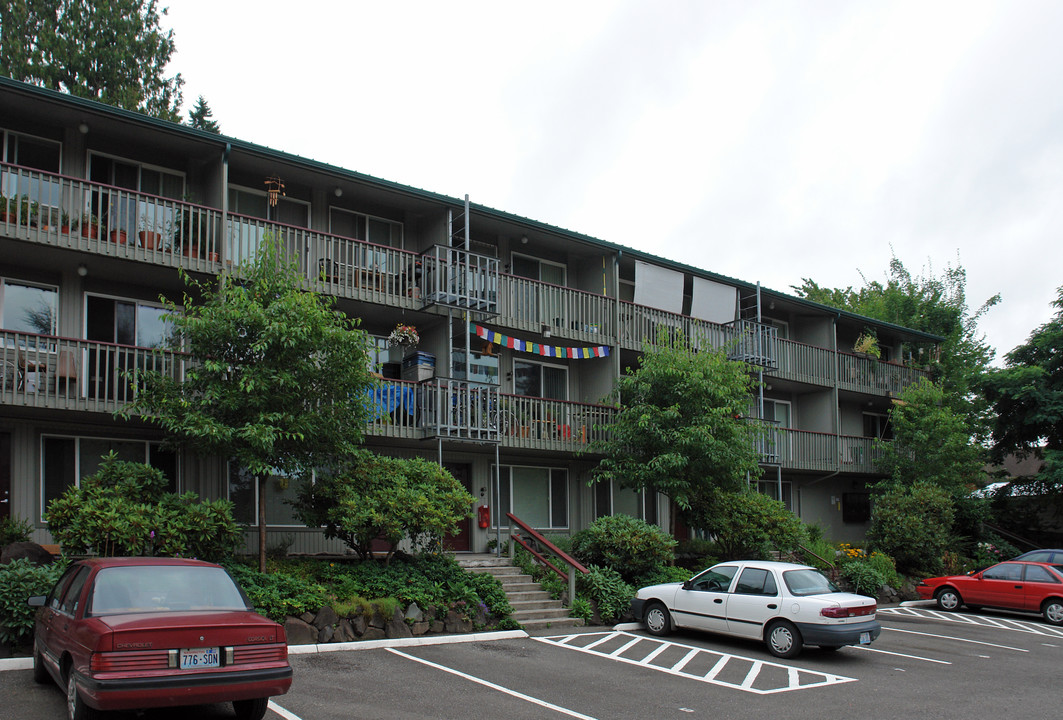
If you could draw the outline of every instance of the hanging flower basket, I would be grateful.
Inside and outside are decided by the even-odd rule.
[[[419,342],[419,336],[414,326],[400,324],[395,327],[387,338],[388,345],[392,347],[396,346],[405,347],[415,347]]]

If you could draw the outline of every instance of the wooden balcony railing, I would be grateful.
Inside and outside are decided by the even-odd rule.
[[[128,375],[137,370],[155,370],[179,379],[183,377],[189,358],[183,353],[53,336],[0,330],[0,404],[41,408],[112,413],[135,398],[138,389]]]
[[[830,472],[841,471],[863,473],[876,473],[876,463],[882,455],[873,438],[840,435],[797,430],[775,426],[769,428],[758,446],[763,464],[780,465],[785,469]]]
[[[897,396],[908,386],[918,381],[919,378],[928,376],[928,372],[902,365],[857,356],[845,353],[838,353],[839,374],[838,379],[839,387],[860,392],[886,392]]]
[[[827,349],[785,339],[778,339],[778,360],[777,377],[811,384],[832,385],[835,373],[835,354]]]

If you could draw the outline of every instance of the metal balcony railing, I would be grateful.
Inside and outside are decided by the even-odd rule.
[[[598,344],[611,343],[614,332],[614,300],[605,296],[507,274],[500,276],[500,302],[499,311],[507,326],[537,333],[549,330],[552,334]]]
[[[498,315],[499,262],[497,258],[450,247],[436,245],[420,255],[421,300],[424,305],[438,305],[463,309],[479,313],[486,316]]]
[[[138,370],[155,370],[178,379],[183,378],[190,358],[179,352],[19,332],[0,331],[0,404],[41,408],[112,413],[135,398],[138,389],[129,375]]]
[[[733,331],[733,336],[727,344],[727,353],[729,359],[743,362],[769,370],[775,370],[778,366],[778,332],[776,327],[748,320],[739,320],[728,325]]]

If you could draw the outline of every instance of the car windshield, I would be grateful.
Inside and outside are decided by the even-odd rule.
[[[783,573],[783,579],[790,593],[795,596],[804,596],[828,593],[839,592],[839,588],[818,570],[808,568],[804,569],[788,570]]]
[[[241,594],[230,576],[222,568],[187,566],[128,566],[101,569],[95,578],[89,612],[91,616],[143,612],[202,610],[248,610]]]

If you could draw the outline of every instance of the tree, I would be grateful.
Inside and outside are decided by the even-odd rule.
[[[938,573],[943,567],[942,558],[950,543],[950,531],[954,517],[953,504],[947,492],[934,484],[917,479],[911,485],[894,487],[878,498],[873,509],[868,538],[873,547],[894,558],[900,571]]]
[[[87,0],[7,0],[0,16],[0,72],[19,80],[172,121],[179,122],[183,80],[180,74],[167,78],[165,70],[175,50],[172,30],[162,31],[156,0],[112,0],[106,3]]]
[[[204,97],[200,95],[197,100],[194,108],[189,111],[188,125],[194,128],[217,134],[220,133],[220,127],[218,123],[212,119],[213,113]]]
[[[137,413],[166,429],[176,442],[202,454],[222,455],[253,475],[258,489],[259,565],[264,572],[266,547],[265,486],[271,475],[300,479],[320,467],[329,467],[358,449],[372,412],[367,396],[375,381],[369,372],[369,340],[356,321],[333,309],[333,298],[303,290],[299,268],[283,259],[278,243],[267,234],[252,262],[242,264],[235,275],[222,274],[217,288],[185,279],[202,294],[200,302],[185,294],[182,308],[163,298],[170,312],[169,318],[192,360],[183,377],[159,371],[138,371],[131,380],[140,387],[135,401],[121,411],[124,417]]]
[[[742,417],[748,412],[753,381],[745,364],[728,360],[724,351],[706,347],[695,353],[687,349],[682,337],[670,337],[662,329],[655,347],[645,343],[637,370],[629,369],[617,382],[621,406],[614,423],[608,427],[608,438],[591,444],[591,450],[605,454],[594,471],[597,481],[614,481],[624,488],[661,493],[670,498],[682,512],[688,512],[698,497],[711,488],[730,490],[742,488],[748,474],[759,474],[755,441],[758,429]]]
[[[444,536],[457,532],[459,520],[470,517],[471,507],[475,500],[450,473],[438,465],[421,458],[403,459],[382,456],[363,451],[350,457],[336,472],[320,474],[313,483],[303,483],[294,506],[297,516],[309,527],[324,527],[326,538],[339,538],[363,560],[372,558],[373,541],[381,539],[390,545],[385,562],[390,561],[401,541],[406,537],[417,547],[439,547]]]
[[[931,364],[931,377],[940,383],[950,406],[967,417],[976,436],[983,437],[988,432],[987,404],[979,393],[981,376],[987,371],[995,353],[978,331],[978,320],[1001,299],[999,294],[987,299],[974,313],[969,310],[966,298],[966,271],[960,263],[948,266],[939,278],[929,273],[914,278],[897,257],[892,256],[886,282],[864,280],[864,286],[858,290],[822,288],[811,279],[805,278],[802,285],[792,287],[800,297],[879,320],[943,337],[939,354],[927,343],[911,343],[905,348],[919,364]]]
[[[698,527],[713,537],[721,557],[732,559],[767,559],[771,550],[792,551],[806,538],[804,526],[794,513],[787,509],[785,504],[757,491],[748,488],[737,492],[712,491],[701,495],[692,508],[692,514]]]
[[[1012,453],[1022,456],[1045,451],[1063,451],[1063,285],[1052,305],[1059,310],[1052,319],[1031,333],[1026,343],[1017,347],[1007,354],[1005,368],[992,372],[984,379],[983,389],[994,410],[995,420],[992,433],[994,458],[998,461]]]

